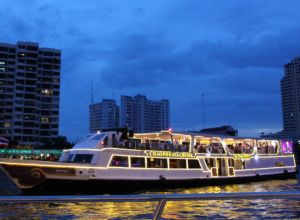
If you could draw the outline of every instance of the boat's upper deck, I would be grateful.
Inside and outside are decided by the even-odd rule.
[[[261,155],[273,155],[292,154],[293,152],[291,141],[285,140],[246,138],[226,136],[219,136],[200,133],[194,133],[165,131],[150,133],[144,133],[136,134],[132,137],[124,136],[122,132],[118,131],[108,131],[106,132],[100,132],[86,136],[73,147],[73,150],[96,150],[108,148],[129,149],[145,151],[145,150],[156,151],[187,152],[197,154],[227,155],[244,154],[252,155],[256,154]]]

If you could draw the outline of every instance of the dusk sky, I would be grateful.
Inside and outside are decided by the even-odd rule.
[[[88,132],[88,107],[91,102],[91,81],[94,86],[94,99],[99,102],[104,98],[114,98],[120,103],[120,95],[130,95],[143,94],[153,100],[170,99],[171,127],[176,130],[202,129],[202,99],[201,94],[205,94],[205,128],[229,124],[238,129],[241,136],[257,136],[262,132],[275,132],[282,129],[280,81],[283,75],[283,66],[295,57],[300,56],[300,0],[253,0],[249,1],[231,0],[224,1],[220,0],[147,0],[110,0],[104,1],[94,0],[0,0],[1,5],[0,34],[0,41],[14,44],[18,41],[38,42],[41,47],[62,49],[60,120],[60,135],[66,135],[72,142]]]

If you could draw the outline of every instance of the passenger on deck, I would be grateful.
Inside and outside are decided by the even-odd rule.
[[[212,153],[217,153],[218,151],[217,147],[214,143],[212,146]]]
[[[234,146],[232,145],[227,145],[227,149],[228,148],[230,153],[234,153]]]
[[[276,143],[274,147],[274,153],[277,153],[278,148],[278,144]]]
[[[158,150],[159,148],[159,146],[158,141],[154,141],[152,147],[154,150]]]
[[[178,146],[178,152],[181,152],[182,150],[182,148],[180,144]]]
[[[202,144],[200,146],[199,152],[202,153],[206,153],[207,147],[206,145]]]
[[[158,141],[158,150],[163,150],[164,146],[161,142],[162,141]]]
[[[173,144],[170,145],[170,150],[174,152],[175,150],[175,148]]]
[[[235,153],[237,154],[242,153],[241,147],[241,143],[238,143],[235,148],[234,154]]]
[[[128,140],[124,140],[124,146],[125,148],[129,148],[129,144]]]
[[[146,148],[146,150],[150,150],[150,145],[149,140],[146,140],[145,146]]]
[[[268,154],[269,152],[269,145],[266,145],[265,148],[265,153]]]
[[[167,142],[164,143],[164,148],[162,148],[166,151],[170,150],[169,149],[169,146]]]

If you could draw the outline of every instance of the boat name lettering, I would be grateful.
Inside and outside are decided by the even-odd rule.
[[[233,158],[238,159],[250,159],[251,157],[251,155],[249,154],[235,154],[234,153]]]
[[[55,169],[55,172],[60,173],[70,173],[71,170],[69,169]]]
[[[147,156],[160,157],[168,157],[185,158],[194,158],[195,156],[195,155],[189,152],[178,152],[162,151],[147,151],[145,152]]]

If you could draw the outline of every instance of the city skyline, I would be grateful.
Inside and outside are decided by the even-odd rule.
[[[82,1],[53,1],[25,1],[1,1],[1,12],[6,15],[6,19],[1,19],[0,24],[3,30],[0,34],[0,41],[10,43],[21,41],[37,42],[43,47],[58,48],[62,50],[60,117],[60,133],[75,141],[88,131],[88,115],[91,91],[91,81],[94,82],[95,99],[112,98],[125,94],[132,95],[141,93],[152,99],[159,100],[165,98],[171,101],[171,127],[178,130],[202,129],[202,93],[205,98],[205,127],[212,127],[226,124],[230,124],[237,128],[241,136],[257,136],[262,132],[275,132],[282,129],[282,119],[280,89],[280,81],[284,73],[283,66],[295,57],[300,56],[300,15],[297,9],[300,5],[298,1],[281,2],[253,1],[245,3],[238,1],[221,2],[217,1],[164,1],[133,1],[129,2],[113,1],[98,2],[92,0],[89,5]]]
[[[92,133],[100,131],[104,129],[123,128],[127,128],[132,131],[136,133],[155,132],[164,130],[168,130],[170,127],[170,116],[169,101],[165,99],[159,100],[149,100],[146,96],[141,94],[138,94],[134,96],[120,95],[120,104],[117,104],[116,99],[104,99],[100,102],[90,104],[89,109],[89,131]]]

